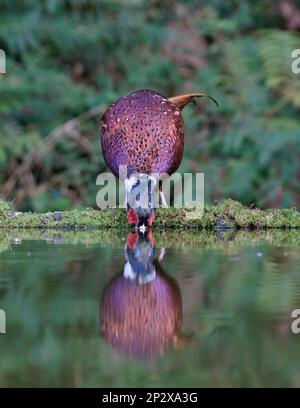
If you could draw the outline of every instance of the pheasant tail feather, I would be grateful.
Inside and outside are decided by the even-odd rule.
[[[207,97],[210,99],[219,107],[218,103],[215,99],[208,95],[203,93],[190,93],[192,94],[187,94],[176,96],[169,98],[168,98],[170,102],[174,104],[181,110],[189,103],[195,100],[194,99],[194,98],[199,97]]]

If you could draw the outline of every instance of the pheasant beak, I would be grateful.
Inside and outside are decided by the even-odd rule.
[[[146,232],[147,228],[145,225],[146,224],[143,224],[139,226],[139,231],[143,234]]]

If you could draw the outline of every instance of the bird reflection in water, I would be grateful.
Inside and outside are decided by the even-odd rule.
[[[148,234],[129,233],[125,247],[125,264],[123,273],[112,278],[106,287],[102,297],[100,311],[100,320],[101,334],[107,342],[119,351],[133,358],[142,359],[148,359],[153,358],[163,353],[171,346],[177,346],[185,344],[185,338],[181,335],[182,315],[182,301],[180,289],[176,281],[165,273],[162,267],[162,262],[165,250],[161,249],[157,257],[151,230]]]

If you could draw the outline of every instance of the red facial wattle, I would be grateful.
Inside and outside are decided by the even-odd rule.
[[[134,250],[137,245],[139,240],[139,236],[137,232],[133,233],[131,231],[128,235],[127,239],[127,243],[128,247],[132,250]]]
[[[152,225],[153,221],[155,217],[155,213],[156,212],[152,211],[148,222],[148,227],[150,228]]]
[[[138,225],[138,215],[136,210],[132,208],[128,211],[127,216],[128,222],[131,226],[133,224]]]
[[[151,229],[148,233],[148,237],[151,245],[154,249],[155,241],[153,235],[152,236],[152,232]]]

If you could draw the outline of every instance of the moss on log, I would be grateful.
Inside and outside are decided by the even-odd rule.
[[[155,223],[153,225],[154,229],[164,229],[166,227],[179,230],[208,229],[241,229],[296,228],[300,228],[300,212],[295,209],[268,209],[262,210],[258,208],[250,208],[228,198],[215,206],[211,205],[205,206],[203,216],[198,219],[188,219],[186,215],[187,213],[185,209],[168,208],[159,208],[156,213]],[[0,199],[0,228],[27,228],[50,229],[71,229],[75,230],[94,229],[103,229],[120,228],[129,229],[127,222],[125,209],[117,208],[113,209],[97,210],[90,208],[82,210],[74,210],[63,212],[59,211],[43,213],[19,212],[15,211],[11,205]]]

